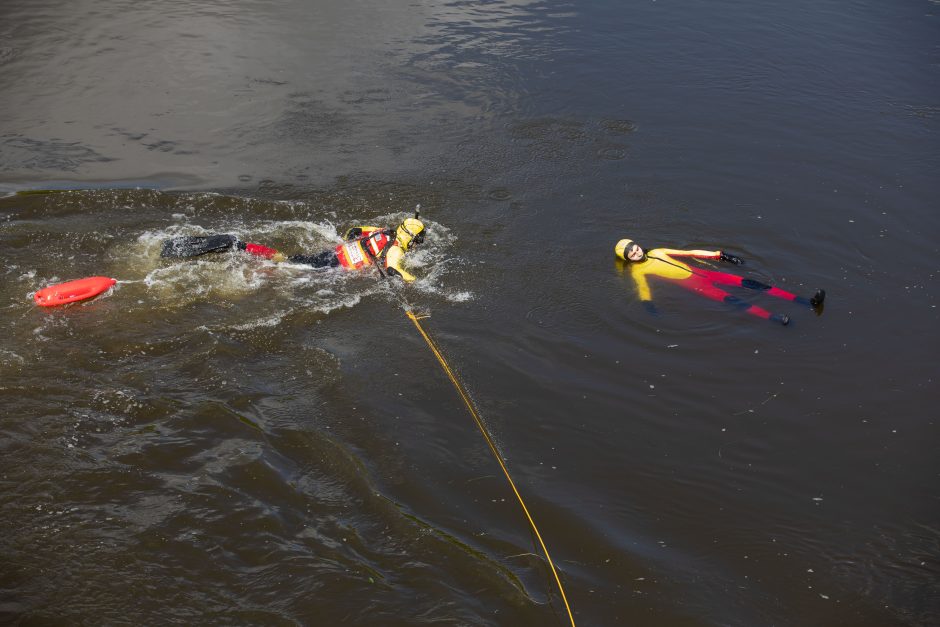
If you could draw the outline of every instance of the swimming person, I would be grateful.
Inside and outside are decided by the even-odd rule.
[[[391,276],[398,276],[408,283],[417,279],[403,267],[405,254],[424,242],[427,229],[415,211],[415,218],[406,218],[394,230],[373,226],[354,226],[344,234],[344,242],[332,249],[309,255],[300,254],[287,256],[274,249],[261,245],[239,241],[235,235],[227,234],[203,236],[185,236],[164,240],[160,257],[185,258],[213,252],[221,252],[236,249],[277,262],[287,261],[309,265],[315,268],[334,268],[340,266],[347,269],[358,269],[374,265]]]
[[[357,226],[348,230],[344,237],[345,243],[337,246],[333,249],[312,255],[292,255],[286,260],[310,265],[314,267],[334,267],[341,266],[348,269],[357,269],[376,264],[391,276],[399,276],[406,282],[414,281],[415,277],[403,268],[404,254],[425,241],[426,227],[418,217],[405,219],[395,230],[369,226]]]

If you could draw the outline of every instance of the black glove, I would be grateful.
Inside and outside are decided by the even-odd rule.
[[[646,301],[642,301],[643,306],[649,314],[654,315],[658,315],[658,310],[652,301],[648,300],[644,300]]]
[[[723,261],[731,263],[735,265],[742,265],[745,263],[743,259],[734,255],[729,254],[724,252],[720,252],[719,259]]]

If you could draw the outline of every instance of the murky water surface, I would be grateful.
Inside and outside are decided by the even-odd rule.
[[[937,388],[940,7],[934,2],[607,2],[162,2],[5,0],[0,11],[0,297],[4,331],[0,351],[0,618],[14,624],[565,625],[564,605],[519,507],[460,399],[400,306],[403,298],[431,316],[424,322],[476,402],[551,550],[579,625],[928,625],[940,614]],[[318,271],[227,253],[182,262],[158,257],[165,237],[224,232],[294,253],[323,251],[353,224],[394,225],[420,204],[429,226],[428,244],[409,260],[418,282],[399,288],[368,274]],[[784,328],[668,285],[653,285],[659,315],[647,314],[611,248],[625,235],[653,247],[724,249],[748,260],[744,267],[716,266],[805,295],[822,286],[829,294],[823,315],[761,294],[739,294],[793,320]],[[33,306],[30,293],[51,283],[91,275],[114,276],[119,285],[95,301],[49,310]]]

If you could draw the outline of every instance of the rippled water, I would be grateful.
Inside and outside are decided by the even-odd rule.
[[[465,2],[73,2],[7,0],[0,9],[0,297],[5,330],[0,348],[0,621],[15,624],[567,624],[563,603],[522,513],[470,416],[401,306],[416,306],[477,404],[549,547],[579,625],[928,625],[940,614],[937,431],[937,214],[938,11],[936,2],[667,3]],[[748,260],[737,272],[807,295],[822,286],[829,294],[824,315],[751,294],[753,302],[791,314],[790,326],[771,325],[683,291],[654,286],[659,315],[645,312],[611,248],[624,235],[652,246],[725,249]],[[165,237],[225,232],[291,253],[323,251],[353,224],[394,225],[420,204],[429,227],[427,246],[408,258],[419,281],[404,288],[363,274],[320,271],[228,253],[181,261],[158,257]],[[34,307],[31,292],[58,281],[100,274],[120,279],[115,289],[92,301],[50,310]]]

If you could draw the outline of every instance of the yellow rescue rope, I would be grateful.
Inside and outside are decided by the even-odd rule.
[[[502,470],[520,504],[537,539],[553,574],[569,617],[572,627],[575,627],[575,622],[560,578],[544,541],[539,531],[494,442],[484,424],[467,392],[447,362],[439,348],[423,327],[419,320],[410,307],[405,305],[406,315],[411,319],[439,362],[442,368],[463,400],[469,412],[473,418]]]

